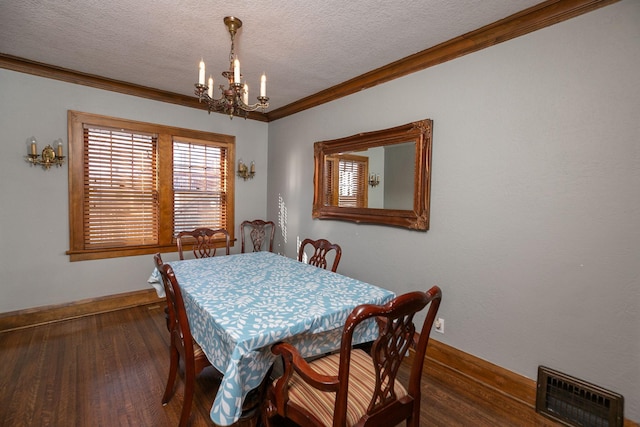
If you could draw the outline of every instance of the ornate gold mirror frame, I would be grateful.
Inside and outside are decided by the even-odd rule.
[[[330,219],[403,227],[415,230],[426,231],[429,227],[432,137],[433,121],[428,119],[392,128],[353,135],[348,137],[333,140],[316,142],[314,146],[314,196],[312,216],[316,219]],[[413,206],[406,209],[395,209],[360,207],[349,207],[332,205],[326,193],[328,172],[327,159],[348,153],[361,153],[376,147],[387,147],[409,142],[415,143],[415,162],[413,182]],[[380,181],[384,184],[385,178]],[[367,171],[364,176],[369,176]]]

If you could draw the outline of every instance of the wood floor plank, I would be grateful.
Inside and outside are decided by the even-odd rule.
[[[54,323],[0,333],[0,426],[24,427],[41,426],[144,426],[166,427],[178,425],[183,397],[183,382],[177,381],[173,397],[165,407],[161,403],[169,367],[169,339],[162,305],[151,304]],[[504,396],[489,388],[479,387],[463,377],[433,364],[428,364],[424,373],[421,425],[437,427],[468,426],[480,427],[533,426],[549,427],[559,425],[536,413],[530,406]],[[197,378],[191,420],[193,427],[213,426],[208,414],[220,381],[213,370],[207,369]]]

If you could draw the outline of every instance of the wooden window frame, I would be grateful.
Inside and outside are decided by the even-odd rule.
[[[185,140],[225,147],[227,151],[227,173],[226,228],[229,233],[232,246],[235,239],[234,233],[235,155],[235,136],[226,135],[135,121],[69,110],[68,115],[69,146],[68,153],[69,177],[69,212],[70,248],[67,252],[71,261],[89,260],[142,255],[160,252],[177,252],[175,237],[173,232],[173,139]],[[84,204],[84,125],[121,129],[157,135],[158,231],[158,244],[94,249],[86,249],[84,245]],[[225,242],[220,242],[221,248]]]

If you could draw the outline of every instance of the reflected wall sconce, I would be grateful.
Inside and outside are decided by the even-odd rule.
[[[53,142],[53,148],[51,145],[47,145],[39,155],[38,153],[37,140],[34,136],[27,139],[28,154],[25,158],[32,166],[39,165],[48,170],[53,165],[60,167],[64,164],[63,141],[59,138]]]
[[[251,161],[249,167],[244,163],[242,159],[239,159],[238,164],[238,176],[242,178],[246,181],[248,179],[253,179],[255,175],[255,165],[254,161]]]
[[[369,184],[371,187],[375,187],[379,185],[380,183],[380,176],[377,174],[370,174],[369,179]]]

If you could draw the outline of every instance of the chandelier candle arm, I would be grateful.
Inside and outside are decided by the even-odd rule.
[[[221,96],[217,99],[214,98],[214,79],[210,76],[206,85],[205,82],[205,64],[202,58],[199,64],[199,72],[198,83],[195,84],[195,94],[198,98],[200,102],[206,102],[210,114],[212,111],[220,112],[228,114],[231,119],[235,116],[241,116],[247,118],[248,113],[260,109],[264,112],[269,106],[268,99],[266,95],[266,76],[263,72],[260,82],[260,96],[257,97],[258,102],[254,104],[249,104],[248,93],[248,85],[242,82],[242,75],[240,72],[240,63],[235,54],[234,47],[234,38],[237,31],[242,25],[242,21],[237,18],[228,16],[224,18],[224,22],[227,27],[231,37],[231,46],[229,58],[229,70],[222,72],[222,76],[228,80],[228,88],[220,84]]]

